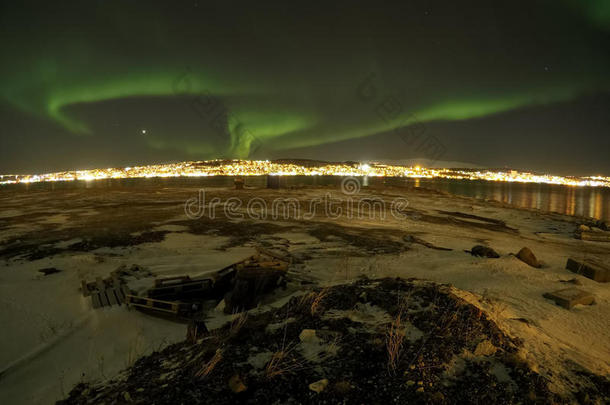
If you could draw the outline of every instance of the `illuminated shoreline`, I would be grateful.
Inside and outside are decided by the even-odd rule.
[[[579,177],[537,174],[512,170],[488,170],[433,168],[379,164],[379,163],[360,164],[338,163],[318,164],[314,166],[305,166],[294,163],[283,162],[236,160],[211,160],[119,168],[96,169],[58,172],[34,175],[0,175],[0,185],[15,184],[27,184],[45,182],[88,181],[110,179],[190,177],[279,175],[284,176],[354,176],[455,179],[460,180],[483,180],[487,181],[550,184],[583,187],[610,187],[610,177],[597,176]]]

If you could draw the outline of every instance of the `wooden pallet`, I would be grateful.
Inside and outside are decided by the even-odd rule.
[[[178,284],[187,283],[191,281],[192,281],[190,277],[191,276],[186,275],[184,276],[179,276],[163,278],[159,279],[155,279],[154,283],[154,287],[163,287]]]
[[[173,296],[195,294],[203,293],[211,291],[213,284],[213,279],[192,280],[187,277],[189,281],[182,283],[160,284],[161,286],[152,288],[148,290],[148,296],[153,298]]]
[[[142,297],[129,294],[125,296],[125,303],[130,307],[134,307],[149,310],[179,315],[187,310],[186,304],[178,302],[160,300],[147,297]]]
[[[121,284],[115,287],[105,288],[99,291],[91,293],[92,304],[94,309],[116,305],[120,305],[125,302],[125,296],[132,293],[125,284]]]

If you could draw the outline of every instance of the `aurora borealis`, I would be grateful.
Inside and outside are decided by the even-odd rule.
[[[399,160],[428,157],[395,134],[417,126],[443,145],[443,160],[495,167],[507,166],[574,174],[610,174],[610,92],[610,3],[603,0],[582,0],[513,2],[497,5],[486,2],[414,1],[399,5],[349,2],[313,3],[272,2],[252,3],[191,1],[145,1],[23,2],[2,5],[1,21],[3,57],[0,116],[2,120],[0,172],[9,173],[117,166],[195,159],[304,157],[331,160]]]

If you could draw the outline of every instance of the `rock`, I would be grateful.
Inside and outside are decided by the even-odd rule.
[[[38,271],[42,273],[46,276],[52,274],[58,273],[62,271],[58,269],[53,267],[49,267],[51,268],[45,268],[38,270]]]
[[[541,266],[537,259],[533,253],[529,248],[525,247],[524,247],[517,253],[516,257],[525,263],[531,266],[536,268],[540,268]]]
[[[317,393],[323,392],[326,387],[327,387],[329,383],[328,379],[322,379],[313,383],[309,384],[309,389]]]
[[[576,285],[582,285],[582,282],[579,280],[575,278],[571,278],[573,279],[563,280],[558,280],[563,283],[568,283]]]
[[[470,252],[473,256],[477,256],[491,258],[498,258],[501,256],[496,252],[492,249],[492,248],[480,245],[477,245],[472,248]]]
[[[610,282],[610,267],[604,265],[591,259],[586,259],[581,261],[572,258],[568,258],[566,265],[566,269],[578,274],[582,275],[588,278],[598,282]]]
[[[303,342],[317,342],[320,340],[319,339],[316,334],[316,330],[312,329],[303,329],[299,336],[300,341]]]
[[[580,235],[580,239],[588,241],[603,242],[610,242],[610,233],[608,232],[602,231],[596,232],[592,231],[590,232],[582,232]]]
[[[543,296],[548,299],[554,300],[556,304],[561,306],[567,309],[571,309],[574,306],[578,304],[587,305],[591,305],[595,303],[595,299],[593,295],[585,291],[572,287],[544,294]]]
[[[228,384],[231,391],[235,393],[239,393],[247,390],[247,386],[244,384],[239,375],[236,374],[230,378]]]

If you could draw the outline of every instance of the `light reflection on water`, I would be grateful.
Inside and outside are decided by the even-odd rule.
[[[552,212],[589,217],[610,221],[610,188],[577,187],[543,184],[440,179],[422,179],[361,177],[363,187],[386,185],[401,187],[425,187],[464,196],[495,200],[520,207]],[[12,185],[0,187],[0,192],[4,189],[37,190],[48,190],[82,188],[119,188],[162,187],[232,187],[234,177],[214,176],[213,177],[185,178],[114,179],[90,181],[55,182]],[[285,186],[301,185],[340,185],[342,178],[335,176],[288,176],[281,179]],[[255,187],[266,187],[266,176],[246,176],[246,186]]]

